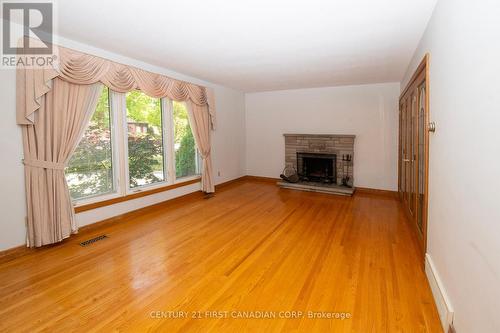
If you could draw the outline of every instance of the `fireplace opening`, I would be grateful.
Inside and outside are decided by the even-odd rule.
[[[297,152],[297,169],[300,179],[304,181],[309,181],[327,183],[337,183],[336,156],[335,154],[305,153],[301,153]]]

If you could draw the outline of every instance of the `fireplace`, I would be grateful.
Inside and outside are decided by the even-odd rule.
[[[318,182],[335,184],[337,181],[337,163],[336,154],[308,153],[297,152],[297,169],[300,179],[304,181]]]
[[[278,182],[279,186],[283,188],[343,195],[352,195],[354,192],[353,162],[354,164],[354,145],[355,135],[343,134],[284,134],[285,142],[285,168],[282,175],[279,176],[284,180]]]

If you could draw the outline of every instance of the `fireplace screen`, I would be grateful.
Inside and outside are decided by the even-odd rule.
[[[297,168],[300,179],[306,181],[312,181],[328,183],[336,183],[337,172],[336,167],[336,154],[304,153],[297,153]]]

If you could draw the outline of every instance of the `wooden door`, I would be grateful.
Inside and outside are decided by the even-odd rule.
[[[399,177],[400,191],[399,189],[400,198],[404,203],[406,200],[406,154],[407,150],[406,141],[407,135],[406,126],[407,128],[406,121],[406,101],[403,99],[400,104],[400,134],[399,136],[400,140],[399,144],[400,148],[399,169],[400,170]]]
[[[417,187],[416,210],[417,214],[416,219],[417,228],[422,238],[424,238],[425,225],[427,210],[426,194],[427,178],[427,170],[428,144],[425,139],[428,139],[428,132],[426,129],[426,125],[428,122],[426,100],[426,80],[418,85],[418,99],[417,122],[417,164]]]
[[[399,177],[398,178],[398,190],[400,201],[404,199],[406,175],[405,163],[404,162],[406,151],[406,132],[405,128],[406,124],[406,117],[405,106],[404,101],[401,101],[399,111],[399,135],[398,172]]]
[[[417,167],[417,129],[418,131],[417,122],[417,94],[414,90],[411,94],[411,107],[409,111],[410,117],[409,130],[408,130],[410,139],[409,140],[409,157],[408,155],[409,162],[408,162],[410,171],[409,172],[410,183],[409,190],[409,211],[412,218],[416,221],[416,203]]]
[[[410,221],[414,225],[424,254],[426,249],[427,227],[427,204],[428,192],[427,188],[428,168],[428,79],[428,56],[426,56],[400,97],[399,142],[399,175],[398,180],[399,196]]]

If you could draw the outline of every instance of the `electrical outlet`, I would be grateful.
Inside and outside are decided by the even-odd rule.
[[[219,170],[218,172],[218,176],[220,177],[221,176],[221,172]]]

